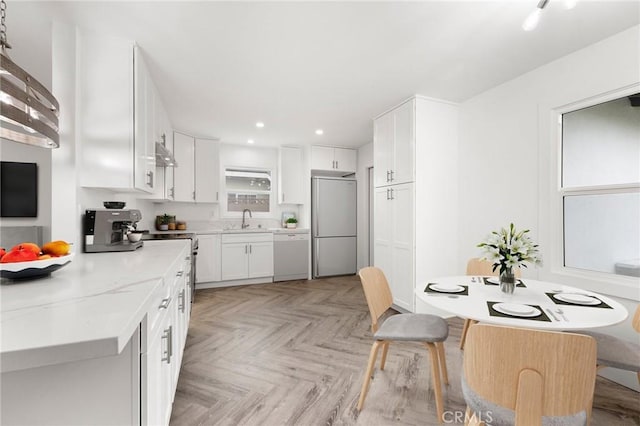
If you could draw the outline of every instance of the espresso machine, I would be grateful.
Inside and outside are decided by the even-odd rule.
[[[97,209],[95,210],[86,210],[84,217],[84,252],[90,253],[103,252],[109,252],[132,251],[142,247],[143,241],[131,242],[125,237],[128,231],[134,229],[142,217],[140,211],[135,209],[123,210],[117,209]]]

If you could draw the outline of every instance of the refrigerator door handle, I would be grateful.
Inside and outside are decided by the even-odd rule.
[[[319,230],[317,210],[319,201],[319,184],[318,180],[313,180],[314,188],[314,198],[312,206],[312,225],[314,230],[313,233],[314,236],[319,236]]]
[[[319,241],[316,237],[314,240],[315,245],[314,250],[314,254],[313,259],[314,257],[313,273],[313,277],[317,277],[318,275],[319,252]]]

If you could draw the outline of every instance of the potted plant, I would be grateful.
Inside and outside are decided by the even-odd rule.
[[[286,227],[289,228],[296,228],[297,226],[297,219],[292,217],[293,218],[288,218],[286,221]]]
[[[160,230],[168,230],[170,221],[171,221],[171,216],[167,215],[169,214],[164,214],[164,215],[156,217],[156,221],[157,229]]]

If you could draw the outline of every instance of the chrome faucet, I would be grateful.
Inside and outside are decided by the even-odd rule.
[[[244,229],[249,227],[249,223],[245,224],[245,213],[249,212],[249,217],[252,218],[252,214],[250,209],[246,209],[246,207],[243,211],[242,222],[241,228]]]

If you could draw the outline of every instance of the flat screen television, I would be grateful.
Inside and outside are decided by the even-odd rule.
[[[37,163],[32,163],[10,162],[0,161],[0,217],[37,217],[38,174]]]

